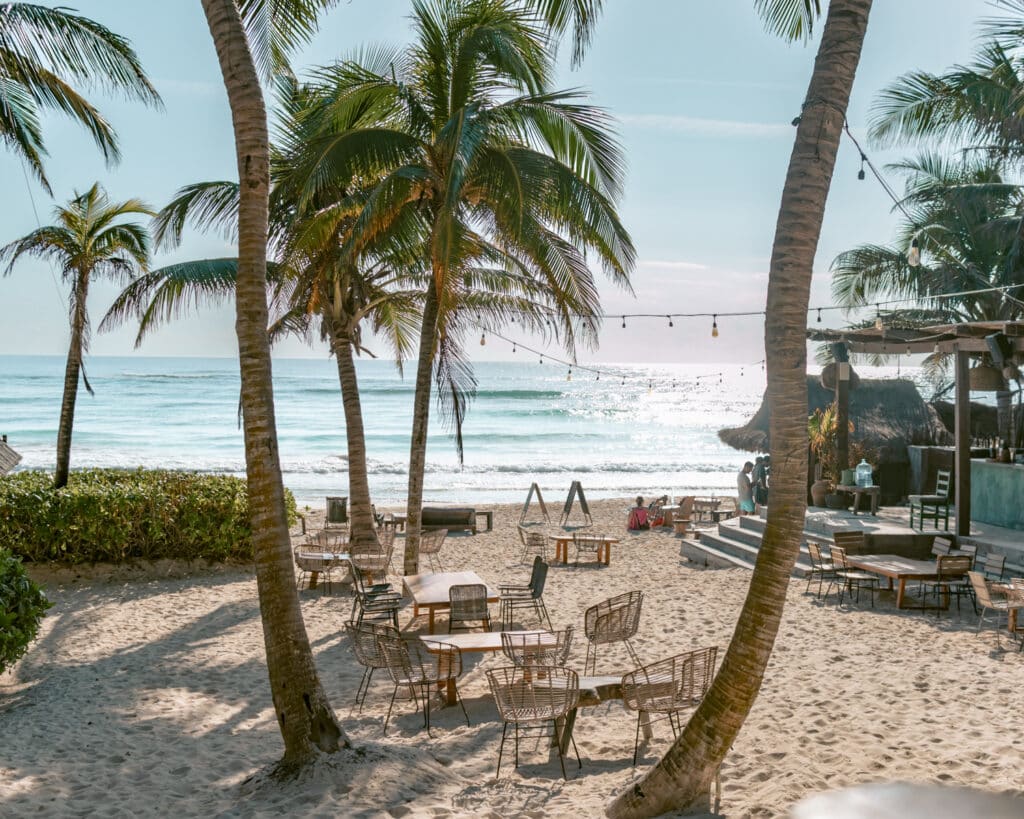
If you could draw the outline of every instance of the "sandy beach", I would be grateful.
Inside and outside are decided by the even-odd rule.
[[[506,664],[502,656],[469,655],[459,685],[473,724],[467,728],[459,708],[438,709],[430,740],[410,702],[399,703],[386,739],[380,732],[392,684],[378,674],[361,715],[351,707],[362,669],[355,663],[342,628],[352,604],[345,590],[301,592],[306,622],[326,691],[359,753],[346,753],[298,781],[282,785],[250,779],[278,759],[282,746],[270,706],[254,577],[243,567],[190,570],[151,568],[39,573],[54,604],[30,653],[0,680],[0,816],[409,816],[601,816],[606,802],[660,755],[671,739],[667,723],[659,723],[636,771],[631,766],[635,717],[617,701],[581,711],[574,733],[584,765],[565,782],[539,741],[525,741],[519,771],[505,763],[500,781],[493,777],[502,727],[486,684],[485,669]],[[892,594],[882,594],[876,606],[821,603],[794,579],[781,632],[760,698],[723,769],[722,813],[730,817],[783,815],[799,798],[821,790],[880,780],[959,784],[998,791],[1019,789],[1023,747],[1018,716],[1024,710],[1023,655],[1015,651],[995,653],[991,631],[975,637],[973,615],[896,612]],[[596,530],[621,535],[609,567],[552,567],[544,597],[556,628],[574,624],[578,633],[569,664],[583,670],[583,610],[610,595],[641,588],[646,595],[636,650],[645,663],[707,644],[726,648],[751,575],[742,570],[697,570],[680,557],[679,540],[668,530],[626,533],[627,499],[591,503]],[[495,506],[494,532],[449,537],[441,555],[447,570],[473,569],[491,584],[526,579],[515,528],[519,506]],[[623,673],[632,666],[625,650],[615,645],[599,656],[598,673]],[[425,633],[426,617],[410,628]]]

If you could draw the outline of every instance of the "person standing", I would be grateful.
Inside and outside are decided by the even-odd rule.
[[[746,461],[737,476],[737,484],[739,513],[741,516],[745,514],[753,514],[755,510],[753,495],[753,486],[750,476],[753,470],[754,465],[751,461]]]
[[[753,497],[756,504],[766,505],[767,501],[767,465],[766,458],[762,456],[757,456],[750,478],[753,488]]]

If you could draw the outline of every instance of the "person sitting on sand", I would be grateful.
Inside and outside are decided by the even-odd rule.
[[[643,496],[637,496],[636,501],[636,506],[630,510],[627,528],[630,530],[646,530],[650,528],[647,509],[643,506]]]
[[[750,478],[750,474],[755,466],[752,462],[746,461],[739,472],[737,478],[738,500],[739,512],[740,516],[747,514],[753,514],[755,511],[755,506],[753,498],[753,486]]]

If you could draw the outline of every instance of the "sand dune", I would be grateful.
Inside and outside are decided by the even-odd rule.
[[[254,777],[277,759],[282,748],[269,701],[254,578],[245,568],[197,569],[185,574],[165,567],[50,573],[48,590],[55,603],[37,644],[19,665],[0,679],[0,816],[225,816],[299,815],[308,816],[600,816],[606,801],[637,775],[631,766],[634,718],[617,702],[582,711],[575,730],[584,769],[564,783],[541,742],[524,742],[519,772],[506,765],[498,782],[493,778],[501,729],[483,671],[505,661],[470,655],[460,686],[473,724],[467,729],[459,709],[438,709],[432,741],[409,703],[400,703],[387,739],[380,735],[391,687],[385,678],[375,679],[362,714],[350,708],[361,672],[348,650],[342,627],[351,607],[347,593],[302,592],[303,608],[325,687],[359,753],[340,755],[286,786]],[[882,595],[877,607],[821,605],[794,580],[778,644],[760,697],[723,770],[723,813],[731,817],[784,815],[795,800],[819,790],[878,780],[955,783],[1000,791],[1021,787],[1024,654],[994,652],[992,635],[974,636],[975,617],[896,612],[891,595]],[[647,593],[636,649],[645,662],[707,644],[727,645],[749,581],[748,572],[695,570],[680,557],[678,540],[667,532],[625,533],[627,500],[594,502],[595,529],[622,534],[609,569],[552,567],[545,597],[555,626],[575,625],[579,633],[570,664],[583,669],[582,618],[586,607],[612,594],[640,587]],[[490,584],[526,577],[515,528],[519,507],[496,507],[494,532],[450,537],[441,555],[448,569],[476,569]],[[599,674],[630,670],[627,652],[614,646],[599,658]],[[670,742],[667,724],[658,724],[640,765],[650,765]],[[411,628],[426,631],[425,618]]]

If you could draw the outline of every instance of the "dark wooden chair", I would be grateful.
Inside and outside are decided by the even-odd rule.
[[[928,495],[910,495],[910,527],[924,529],[924,518],[928,517],[934,521],[934,528],[938,528],[939,515],[941,510],[943,516],[944,530],[948,531],[949,527],[950,487],[951,472],[947,470],[938,470],[937,475],[935,493]],[[918,515],[918,527],[914,526],[915,511]]]

